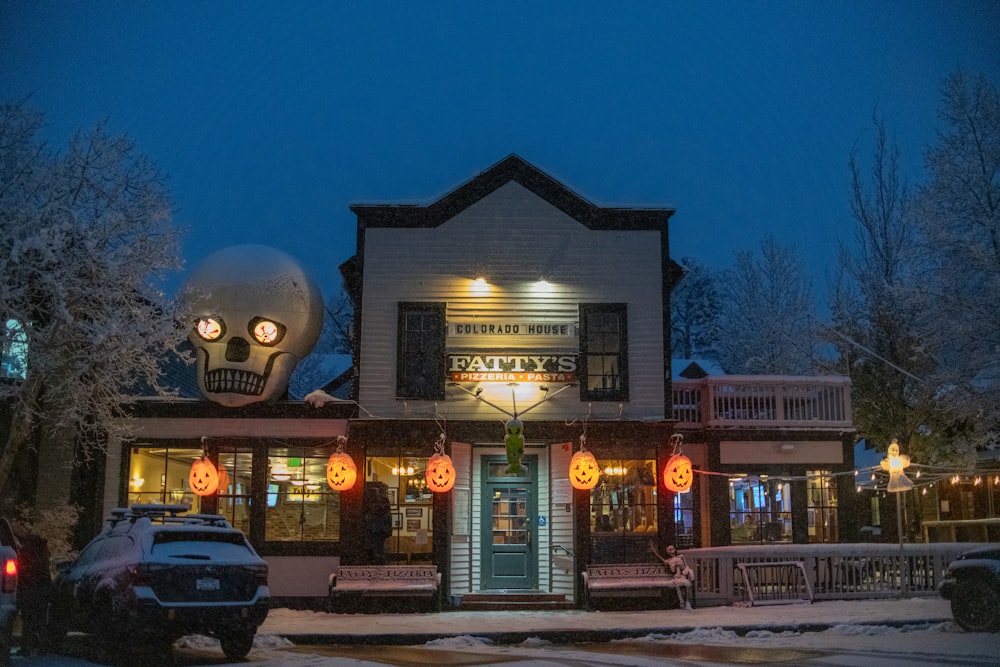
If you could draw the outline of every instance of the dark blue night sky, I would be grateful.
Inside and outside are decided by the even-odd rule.
[[[112,131],[128,133],[168,174],[185,240],[188,269],[219,247],[248,242],[274,245],[306,261],[326,293],[339,288],[338,265],[354,253],[355,219],[348,207],[352,202],[429,202],[514,152],[599,205],[675,206],[670,233],[673,257],[693,256],[716,268],[729,265],[736,250],[757,248],[766,233],[798,247],[814,270],[817,296],[836,257],[836,241],[851,240],[848,159],[855,144],[868,156],[874,110],[880,111],[902,149],[909,178],[920,179],[922,151],[935,138],[941,83],[957,66],[1000,82],[1000,1],[788,2],[135,2],[67,3],[0,0],[0,89],[4,100],[23,99],[47,114],[50,144],[62,147],[72,132],[108,117]]]

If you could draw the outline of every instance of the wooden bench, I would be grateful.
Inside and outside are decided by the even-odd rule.
[[[685,580],[675,578],[664,564],[648,563],[620,564],[588,565],[582,575],[589,598],[613,598],[658,597],[663,598],[665,604],[671,608],[678,606],[677,587],[691,585],[690,599],[693,601],[694,586]]]
[[[437,570],[436,565],[360,565],[358,566],[341,566],[329,576],[329,590],[331,610],[343,607],[352,602],[356,603],[358,598],[387,597],[414,598],[431,598],[432,608],[437,608],[438,593],[441,582],[441,575]]]

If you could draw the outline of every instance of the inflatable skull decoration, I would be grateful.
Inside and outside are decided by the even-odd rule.
[[[277,399],[284,395],[291,375],[297,363],[311,351],[321,331],[323,310],[322,296],[316,284],[293,257],[273,248],[257,245],[242,245],[223,249],[211,255],[194,270],[185,288],[186,304],[196,320],[188,338],[197,349],[198,379],[203,396],[226,407],[239,407],[252,403]]]

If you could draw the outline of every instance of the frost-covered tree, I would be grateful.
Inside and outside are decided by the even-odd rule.
[[[687,269],[685,275],[671,293],[671,343],[673,356],[680,358],[717,360],[718,321],[721,302],[718,289],[718,278],[715,273],[693,258],[683,258],[680,263]]]
[[[142,383],[166,394],[158,381],[161,360],[184,338],[186,332],[178,328],[172,305],[156,285],[157,280],[180,268],[178,230],[171,222],[171,206],[163,175],[125,136],[111,136],[103,124],[75,136],[62,154],[49,151],[39,138],[44,116],[19,102],[0,105],[0,322],[4,323],[4,349],[24,358],[23,368],[0,383],[0,397],[10,418],[0,457],[0,490],[9,497],[11,468],[18,455],[47,433],[71,436],[59,444],[66,449],[65,460],[99,454],[108,436],[118,434],[129,391]]]
[[[759,255],[746,251],[737,252],[734,266],[722,275],[720,290],[723,298],[720,316],[718,345],[720,365],[730,374],[809,374],[814,372],[815,342],[811,318],[812,308],[811,285],[799,256],[793,247],[783,245],[771,236],[762,241]]]
[[[832,323],[829,330],[852,380],[852,399],[855,422],[862,435],[884,445],[897,436],[906,451],[927,462],[935,458],[932,452],[942,453],[944,426],[951,418],[937,378],[937,361],[927,348],[919,328],[921,313],[918,297],[926,282],[926,258],[921,251],[920,236],[910,191],[901,174],[901,151],[892,140],[881,117],[875,115],[871,158],[866,168],[856,148],[849,160],[851,187],[850,209],[855,222],[853,246],[840,246],[838,279],[831,292]]]
[[[321,389],[334,378],[330,377],[329,364],[325,363],[325,358],[329,355],[351,354],[352,350],[351,344],[350,329],[353,318],[353,308],[346,292],[340,291],[328,299],[324,305],[324,319],[323,326],[319,339],[312,352],[297,365],[290,382],[290,387],[301,397],[314,390]]]
[[[925,163],[931,178],[916,194],[917,221],[924,240],[923,254],[926,258],[920,288],[916,293],[919,308],[921,341],[938,362],[939,397],[948,400],[955,413],[954,436],[976,446],[1000,445],[1000,240],[1000,98],[996,87],[985,77],[969,78],[960,70],[946,80],[939,115],[944,125],[934,144],[925,153]]]

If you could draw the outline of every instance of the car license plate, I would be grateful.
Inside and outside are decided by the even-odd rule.
[[[218,578],[200,578],[196,580],[196,590],[201,591],[216,591],[220,589],[220,583]]]

